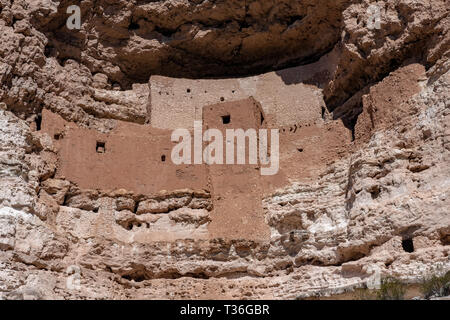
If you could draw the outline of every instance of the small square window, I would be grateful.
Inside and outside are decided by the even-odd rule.
[[[162,155],[161,157],[161,161],[164,162],[166,161],[166,155]]]
[[[106,143],[104,142],[97,141],[96,146],[96,152],[99,153],[105,153],[106,151]]]
[[[231,116],[229,115],[224,115],[226,116],[222,116],[222,120],[223,124],[229,124],[231,120]]]

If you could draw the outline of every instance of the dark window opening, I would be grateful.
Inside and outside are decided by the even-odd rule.
[[[402,247],[404,251],[410,253],[414,252],[414,248],[413,241],[412,239],[405,239],[403,240],[402,241]]]
[[[97,141],[96,146],[96,152],[99,153],[105,153],[106,151],[106,143],[104,142]]]
[[[225,100],[223,96],[222,98],[221,96],[220,101],[224,101]]]
[[[229,115],[224,115],[226,116],[222,116],[222,120],[223,124],[229,124],[231,120],[231,116]]]
[[[116,82],[112,84],[112,89],[116,91],[122,91],[122,88],[120,84]]]
[[[67,206],[68,197],[67,193],[64,197],[63,202],[63,206]]]
[[[188,92],[186,93],[190,93],[191,91],[191,89],[189,87],[186,91]]]
[[[139,24],[135,22],[131,22],[128,28],[130,30],[136,30],[140,28]]]
[[[357,121],[358,118],[356,116],[350,123],[351,130],[352,140],[353,141],[355,141],[355,129]]]
[[[40,131],[41,130],[42,116],[43,115],[39,114],[35,117],[36,129],[36,131]]]
[[[293,24],[297,21],[301,21],[304,17],[305,16],[296,15],[295,16],[289,17],[287,21],[287,24],[288,26]]]
[[[299,152],[303,152],[303,148],[297,148],[298,153]]]
[[[166,156],[164,155],[161,156],[161,161],[164,162],[166,161]]]
[[[239,31],[242,31],[242,29],[249,28],[249,24],[244,20],[245,21],[239,22],[239,27],[240,25]]]
[[[373,199],[375,199],[379,197],[381,191],[380,191],[379,187],[377,187],[370,191],[371,197]]]
[[[55,51],[56,51],[54,47],[50,45],[47,45],[44,49],[44,54],[46,57],[50,57],[55,56]]]
[[[61,134],[57,133],[59,134],[55,134],[54,137],[55,140],[60,140],[61,136]]]

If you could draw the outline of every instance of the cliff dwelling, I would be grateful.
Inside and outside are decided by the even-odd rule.
[[[401,298],[439,299],[448,294],[444,286],[418,294],[417,288],[431,279],[448,280],[450,267],[450,63],[450,19],[448,1],[372,1],[258,0],[238,1],[124,1],[50,1],[0,0],[0,299],[307,299],[381,297],[387,280],[405,289]],[[80,6],[80,27],[68,25],[68,6]],[[371,26],[372,6],[380,6],[381,22]]]
[[[297,105],[282,93],[298,91],[300,86],[292,86],[281,81],[274,81],[281,95],[254,91],[266,102],[265,106],[237,85],[246,81],[253,81],[271,85],[265,78],[278,77],[273,73],[250,79],[216,80],[195,80],[152,77],[149,84],[150,92],[147,110],[150,123],[141,125],[118,120],[111,132],[104,133],[78,126],[45,109],[42,113],[42,122],[39,130],[53,138],[57,156],[57,171],[52,179],[44,181],[43,185],[63,184],[65,193],[57,192],[57,198],[64,198],[62,206],[93,210],[116,210],[116,229],[121,239],[133,239],[137,236],[144,241],[219,238],[270,241],[270,231],[264,220],[262,199],[293,178],[302,177],[314,177],[316,170],[322,168],[351,142],[349,132],[340,121],[325,121],[321,114],[321,103],[313,88],[300,84],[305,95],[298,98],[303,104]],[[276,128],[280,131],[280,170],[276,175],[269,177],[261,176],[258,169],[261,164],[249,165],[209,165],[204,164],[176,165],[170,159],[171,151],[175,143],[171,139],[172,129],[187,128],[193,131],[194,120],[200,120],[204,129],[213,128],[221,130],[225,137],[225,129],[244,129]],[[276,115],[280,113],[285,115],[287,106],[291,110],[288,117],[281,121]],[[204,97],[195,93],[201,89],[211,92]],[[166,224],[179,225],[169,229]],[[246,159],[249,144],[246,140]],[[119,199],[110,195],[121,194]],[[226,96],[227,101],[222,101],[221,96]],[[117,201],[127,203],[118,206]],[[70,195],[75,188],[76,196]],[[180,109],[173,108],[176,104]],[[167,92],[171,98],[166,98]]]

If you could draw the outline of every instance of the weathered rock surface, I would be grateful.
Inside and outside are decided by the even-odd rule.
[[[237,1],[82,1],[82,30],[68,30],[65,26],[67,1],[0,0],[0,299],[234,298],[286,299],[340,293],[357,287],[372,286],[380,276],[391,275],[413,283],[429,273],[450,268],[450,35],[449,1],[377,1],[382,9],[380,30],[367,27],[369,1]],[[260,205],[269,234],[266,240],[243,236],[235,239],[211,238],[210,224],[214,223],[214,193],[203,190],[168,190],[150,196],[127,190],[88,190],[56,174],[60,171],[58,140],[63,139],[65,130],[55,131],[53,136],[40,131],[42,109],[49,110],[76,125],[108,135],[124,121],[145,126],[151,120],[150,75],[196,78],[248,76],[304,63],[302,74],[277,73],[287,85],[301,83],[317,93],[317,100],[326,103],[318,128],[342,120],[354,139],[312,164],[306,175],[290,175],[276,191],[261,187]],[[221,204],[231,203],[234,197],[224,197]],[[319,145],[322,135],[310,138]]]

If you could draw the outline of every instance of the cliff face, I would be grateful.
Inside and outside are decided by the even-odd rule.
[[[81,5],[82,29],[69,31],[66,26],[68,1],[37,0],[33,1],[0,0],[0,299],[43,298],[266,298],[287,299],[324,294],[334,294],[375,283],[380,276],[394,276],[413,283],[425,275],[450,269],[450,64],[449,5],[448,1],[378,1],[381,28],[369,27],[371,1],[101,1],[83,1]],[[253,166],[227,168],[210,166],[171,168],[165,143],[173,124],[193,120],[214,121],[224,109],[243,128],[252,124],[280,129],[280,174],[270,179],[261,178]],[[199,113],[204,106],[217,104],[214,110]],[[250,96],[256,100],[257,111],[241,112],[253,108]]]

